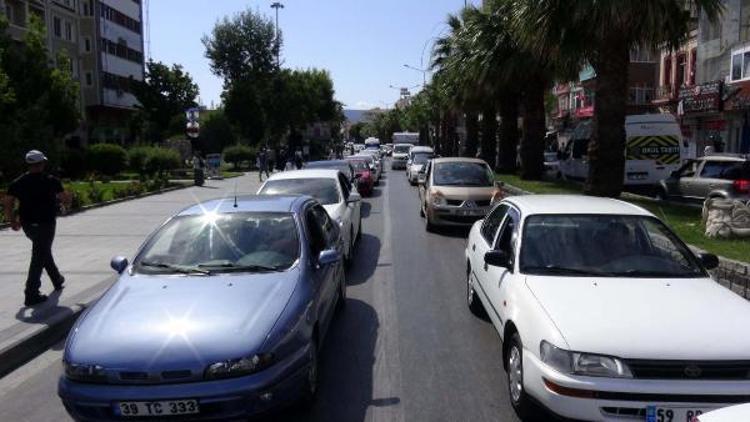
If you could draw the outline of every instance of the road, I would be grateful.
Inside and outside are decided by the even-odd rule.
[[[292,409],[278,414],[268,420],[361,421],[518,421],[509,403],[499,339],[490,323],[472,316],[466,307],[463,252],[466,230],[426,234],[423,219],[419,218],[416,190],[408,184],[402,171],[388,170],[375,194],[363,202],[364,233],[353,264],[347,274],[348,300],[345,312],[336,319],[324,346],[322,368],[322,384],[317,402],[309,412]],[[0,380],[0,421],[70,421],[56,395],[56,381],[61,371],[61,343]]]

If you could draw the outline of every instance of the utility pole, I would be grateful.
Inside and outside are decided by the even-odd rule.
[[[279,9],[283,9],[284,5],[279,1],[272,3],[271,8],[275,9],[276,27],[275,25],[276,33],[276,46],[277,64],[277,68],[280,68],[280,45],[279,40],[280,42],[279,33]]]

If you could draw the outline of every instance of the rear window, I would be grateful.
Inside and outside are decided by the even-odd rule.
[[[701,177],[706,178],[722,179],[727,180],[750,179],[750,162],[712,161],[707,161],[704,166],[701,172]]]
[[[393,152],[403,154],[408,153],[411,147],[408,145],[396,145]]]
[[[259,193],[263,195],[310,195],[324,205],[335,204],[339,202],[339,192],[336,179],[320,178],[306,178],[302,179],[289,179],[271,180],[267,182]]]

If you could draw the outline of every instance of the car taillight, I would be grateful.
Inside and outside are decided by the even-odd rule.
[[[750,179],[738,179],[740,180],[735,180],[733,183],[733,187],[736,192],[741,193],[750,193]]]

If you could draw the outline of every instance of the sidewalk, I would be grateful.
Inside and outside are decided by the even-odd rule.
[[[51,296],[45,304],[32,308],[23,307],[23,290],[30,258],[31,244],[22,231],[0,230],[0,377],[34,356],[59,339],[70,327],[79,313],[89,304],[100,296],[117,278],[109,266],[110,258],[123,254],[131,259],[145,238],[167,218],[188,205],[209,199],[234,196],[235,190],[239,195],[254,194],[260,186],[256,172],[237,178],[207,181],[205,186],[188,188],[101,207],[58,219],[57,230],[53,251],[56,262],[66,279],[65,288],[61,293],[54,292],[46,273],[42,278],[42,292]]]

